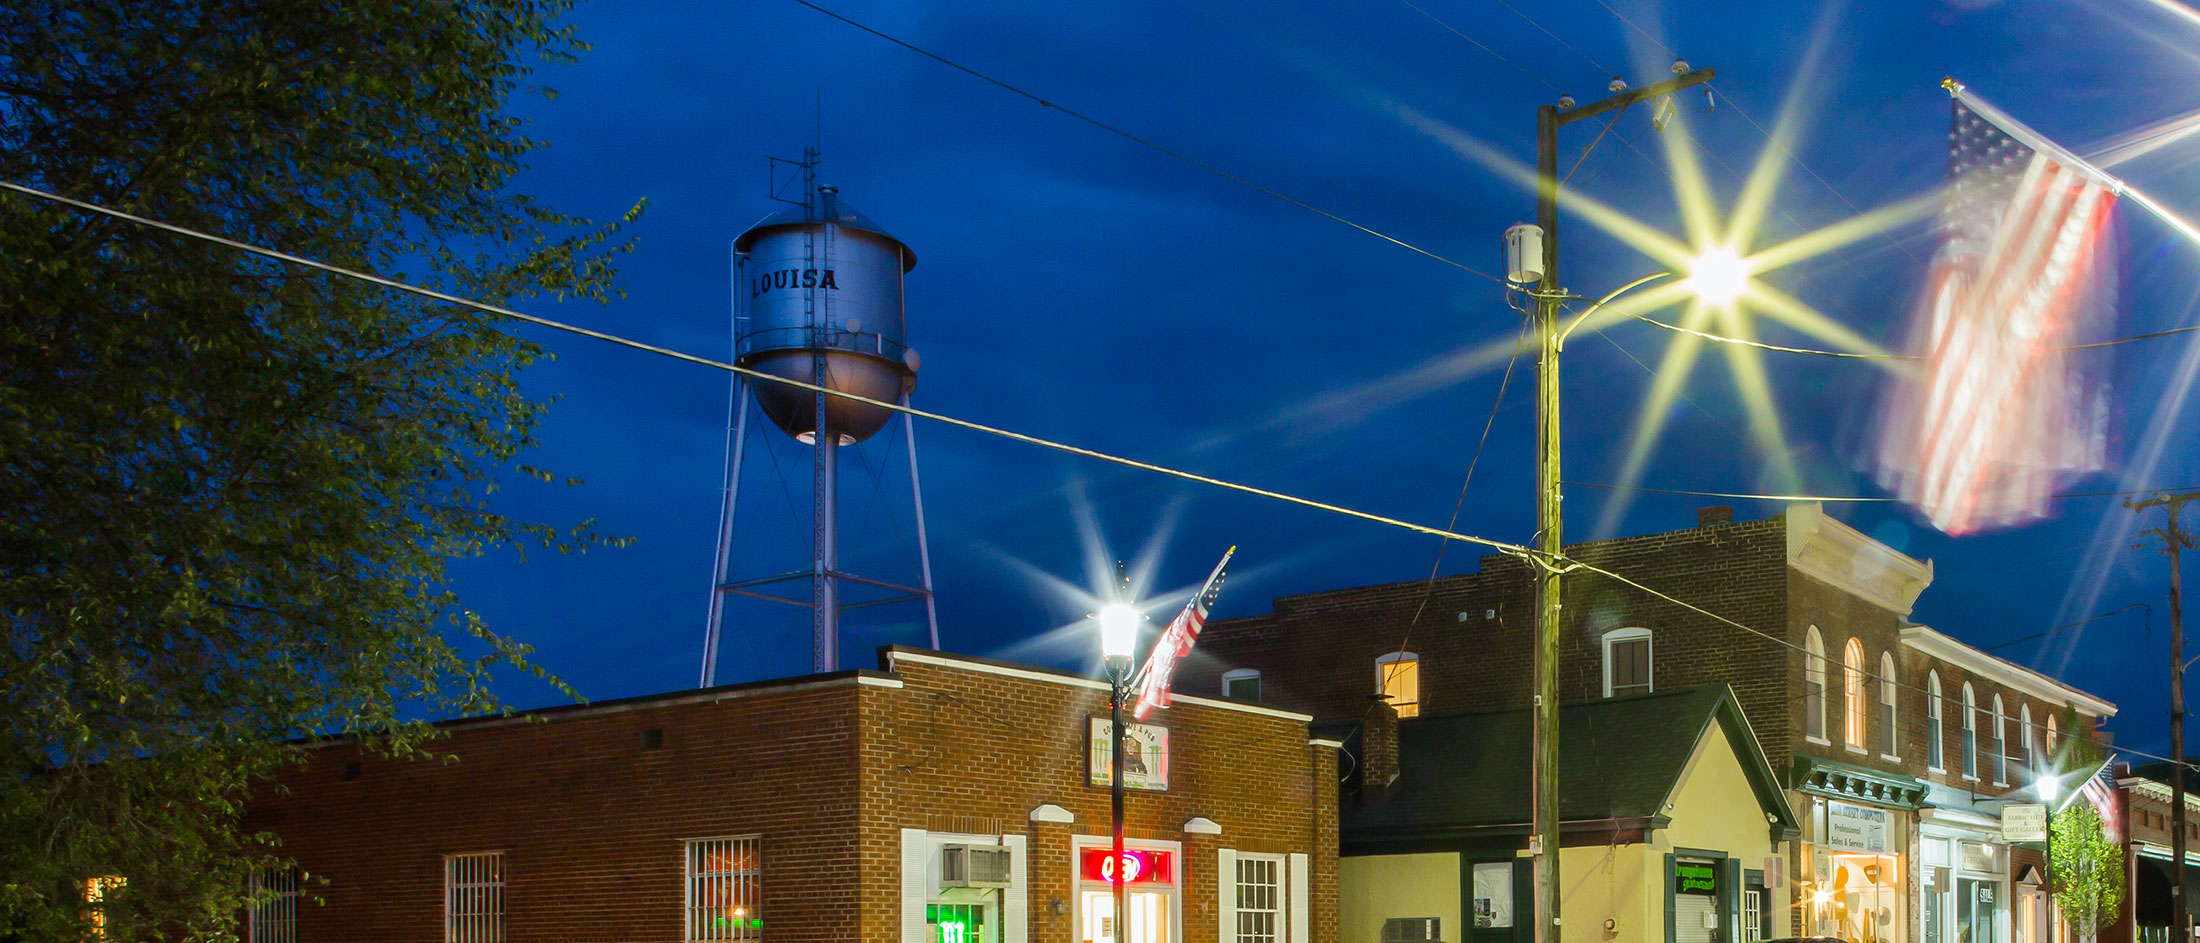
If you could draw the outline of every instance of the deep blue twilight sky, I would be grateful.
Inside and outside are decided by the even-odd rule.
[[[573,17],[592,54],[537,73],[559,96],[520,95],[513,107],[548,144],[517,185],[564,210],[605,220],[649,197],[614,305],[532,303],[534,312],[705,356],[728,354],[729,240],[769,211],[765,155],[798,157],[823,112],[824,180],[916,250],[908,280],[909,340],[924,356],[915,402],[927,409],[1435,525],[1449,516],[1503,371],[1414,373],[1457,351],[1509,337],[1519,321],[1492,284],[1064,116],[786,0],[696,4],[625,1],[582,4]],[[1593,0],[1516,3],[1577,53],[1492,0],[1414,0],[1514,64],[1502,61],[1403,4],[900,2],[829,0],[832,9],[1056,102],[1437,253],[1495,271],[1502,229],[1532,210],[1528,192],[1403,116],[1415,112],[1525,162],[1532,159],[1534,109],[1561,87],[1589,101],[1616,68],[1637,85],[1664,78],[1670,58]],[[1937,186],[1945,163],[1948,73],[2081,153],[2147,123],[2200,108],[2200,29],[2144,0],[1906,0],[1849,4],[1607,1],[1699,67],[1714,67],[1731,106],[1685,114],[1722,207],[1767,143],[1742,113],[1769,127],[1798,81],[1803,171],[1788,165],[1767,235],[1791,235]],[[530,391],[558,398],[528,462],[587,481],[577,489],[514,481],[497,498],[507,512],[565,523],[592,516],[635,545],[576,557],[496,555],[459,567],[466,602],[593,699],[675,690],[696,683],[725,444],[726,376],[589,340],[529,330],[558,355],[525,376]],[[1159,533],[1158,588],[1194,583],[1229,543],[1242,548],[1218,614],[1263,612],[1272,596],[1427,575],[1436,540],[1147,475],[941,426],[917,426],[945,648],[1070,667],[1092,663],[1091,640],[1059,629],[1087,610],[1045,575],[1089,588],[1084,520],[1122,557]],[[2134,611],[2002,653],[2119,703],[2118,738],[2158,752],[2166,740],[2166,571],[2159,554],[2130,550],[2133,516],[2110,498],[2060,501],[2046,522],[1950,539],[1894,504],[1829,506],[1837,516],[1938,568],[1913,617],[1983,646],[2142,600],[2156,603],[2152,625]],[[2200,438],[2183,419],[2198,334],[2090,354],[2114,383],[2109,471],[2071,483],[2079,491],[2200,484]],[[1823,494],[1885,496],[1860,470],[1881,375],[1857,363],[1767,354],[1775,396],[1808,488]],[[1614,481],[1651,374],[1672,335],[1638,323],[1569,345],[1565,385],[1567,478]],[[1645,476],[1650,487],[1747,492],[1777,487],[1721,357],[1698,364]],[[1932,241],[1920,223],[1777,274],[1771,281],[1872,338],[1895,345]],[[2195,323],[2200,252],[2127,207],[2118,211],[2119,335]],[[1524,363],[1504,401],[1457,527],[1520,543],[1532,540],[1532,374]],[[749,575],[802,556],[800,506],[807,455],[789,439],[759,433],[737,552]],[[1581,166],[1575,183],[1666,232],[1680,231],[1666,155],[1642,111],[1626,115]],[[805,612],[738,608],[721,656],[721,682],[807,672]],[[851,567],[907,579],[905,470],[844,522]],[[1593,297],[1660,266],[1570,216],[1564,282]],[[2164,201],[2200,216],[2196,139],[2117,168]],[[1692,526],[1700,498],[1642,495],[1628,505],[1623,533]],[[923,639],[913,608],[850,629],[846,664],[868,665],[873,645]],[[1587,537],[1613,494],[1576,488],[1568,496],[1569,538]],[[873,441],[843,487],[867,502],[875,489],[860,471],[900,457]],[[1799,73],[1818,22],[1831,23],[1818,71]],[[553,693],[515,680],[505,690],[520,705],[548,703]],[[1598,129],[1580,123],[1562,141],[1569,164]],[[1480,553],[1453,546],[1444,571],[1473,569]],[[1776,505],[1741,501],[1738,517],[1761,518]],[[1769,325],[1768,340],[1808,342]]]

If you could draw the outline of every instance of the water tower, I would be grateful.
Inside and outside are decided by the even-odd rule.
[[[902,413],[921,583],[913,587],[840,570],[840,450],[871,438],[897,416],[891,410],[796,386],[736,376],[731,396],[727,471],[701,677],[702,686],[715,685],[717,656],[730,595],[788,603],[812,609],[813,667],[818,672],[838,670],[839,624],[843,608],[923,601],[932,647],[938,648],[938,630],[910,417]],[[818,151],[811,147],[800,162],[772,158],[774,177],[783,165],[799,170],[802,199],[782,198],[775,178],[772,197],[790,205],[755,224],[733,242],[734,361],[754,370],[884,402],[906,404],[920,362],[905,343],[904,275],[916,264],[911,249],[839,198],[836,188],[817,184]],[[811,550],[808,568],[739,580],[732,574],[739,558],[733,540],[742,468],[746,456],[751,396],[756,409],[785,434],[810,447],[812,480]],[[777,585],[802,582],[810,587],[807,601],[771,591]],[[841,597],[849,583],[870,597],[851,603]]]

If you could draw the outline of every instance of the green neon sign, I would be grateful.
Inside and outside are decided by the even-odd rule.
[[[1717,865],[1700,863],[1675,863],[1674,868],[1674,892],[1678,894],[1690,894],[1715,896],[1718,892]]]

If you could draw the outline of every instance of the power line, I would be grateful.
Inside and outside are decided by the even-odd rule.
[[[1841,496],[1799,494],[1744,493],[1650,488],[1565,480],[1564,485],[1602,490],[1665,495],[1793,502],[1890,503],[1902,503],[1902,499],[1891,497]],[[2049,494],[2041,497],[2052,499],[2102,497],[2123,497],[2155,494],[2167,490],[2195,490],[2151,488],[2141,490],[2077,492]]]
[[[287,253],[92,204],[7,181],[0,181],[0,188],[276,260],[452,304],[748,377],[753,380],[775,383],[1049,449],[1412,531],[1417,533],[1489,547],[1507,554],[1537,556],[1539,552],[1525,546],[1459,533],[1117,455],[821,386],[622,337]]]
[[[1559,87],[1501,54],[1491,47],[1479,41],[1410,0],[1399,0],[1402,4],[1473,45],[1479,49],[1555,92],[1563,92]]]
[[[1594,68],[1608,77],[1616,77],[1618,73],[1605,67],[1599,62],[1529,16],[1505,0],[1495,0],[1498,4],[1587,62]]]
[[[1987,652],[2046,637],[2067,630],[2080,627],[2137,608],[2146,608],[2151,621],[2151,606],[2143,602],[2137,602],[2078,621],[2054,627],[2044,631],[1988,646],[1979,647],[1980,651]]]
[[[1460,270],[1499,284],[1504,282],[1498,277],[1351,220],[1107,123],[969,67],[806,0],[792,0],[803,6],[1036,103],[1210,173]]]

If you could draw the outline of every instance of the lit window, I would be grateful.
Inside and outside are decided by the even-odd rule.
[[[1977,751],[1978,747],[1977,710],[1975,695],[1971,683],[1965,682],[1962,694],[1963,707],[1961,748],[1962,760],[1962,775],[1969,779],[1976,779],[1978,775]]]
[[[687,940],[693,943],[760,940],[763,935],[763,920],[760,910],[760,837],[754,836],[689,840],[686,844]],[[969,921],[959,921],[967,928]]]
[[[108,940],[109,915],[108,902],[126,885],[126,880],[117,874],[87,879],[83,885],[83,897],[85,904],[85,918],[89,938],[95,940]]]
[[[1844,743],[1852,749],[1861,750],[1865,749],[1867,724],[1866,691],[1862,667],[1863,654],[1860,642],[1852,637],[1844,647],[1843,671],[1844,693]]]
[[[298,888],[297,873],[289,869],[264,869],[253,875],[249,889],[252,897],[247,913],[246,943],[296,943],[296,925]]]
[[[481,853],[446,856],[446,943],[504,943],[504,900],[505,878],[502,852]]]
[[[2057,749],[2058,729],[2058,719],[2055,714],[2049,713],[2046,726],[2045,744],[2047,751],[2051,754]]]
[[[929,943],[982,943],[987,940],[989,904],[983,902],[951,901],[933,901],[926,905],[926,921],[930,928]]]
[[[1651,693],[1653,689],[1652,674],[1652,632],[1643,628],[1623,628],[1606,633],[1603,638],[1604,674],[1604,695],[1608,697]]]
[[[1261,701],[1261,672],[1255,669],[1237,669],[1225,672],[1222,676],[1223,694],[1225,698],[1252,701]]]
[[[1377,660],[1377,677],[1379,690],[1398,717],[1407,718],[1418,716],[1418,656],[1413,652],[1386,654]]]
[[[1880,724],[1881,730],[1880,751],[1884,756],[1893,757],[1896,753],[1897,711],[1895,666],[1891,653],[1883,653],[1880,665]]]
[[[1276,856],[1258,856],[1240,853],[1236,863],[1236,902],[1237,930],[1234,943],[1276,943],[1283,937],[1284,919],[1284,860]]]
[[[1944,715],[1941,702],[1943,698],[1941,683],[1936,671],[1929,673],[1926,707],[1927,717],[1927,764],[1933,770],[1944,770],[1942,743]]]
[[[1826,676],[1826,661],[1823,640],[1815,626],[1810,626],[1806,638],[1806,658],[1804,684],[1804,721],[1806,738],[1822,742],[1826,739],[1824,708]]]

